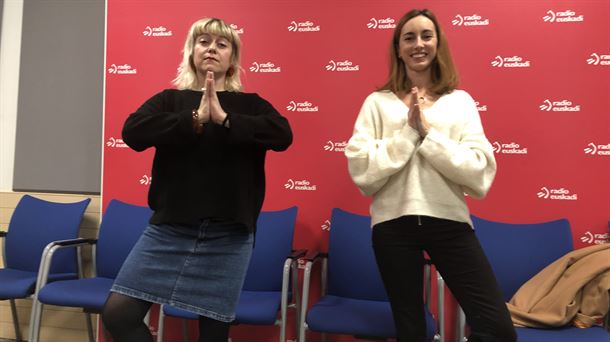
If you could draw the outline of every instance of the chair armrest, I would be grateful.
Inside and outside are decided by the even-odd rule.
[[[327,258],[328,257],[328,253],[317,251],[319,250],[308,250],[304,257],[302,259],[306,262],[315,262],[321,259]]]
[[[7,232],[5,231],[0,231],[0,238],[2,238],[6,236],[7,234]]]
[[[38,276],[36,284],[36,294],[40,288],[41,288],[47,283],[51,265],[54,253],[58,250],[64,248],[74,247],[78,247],[84,245],[92,245],[97,243],[97,239],[76,238],[78,239],[59,240],[55,241],[48,244],[45,248],[42,254],[39,269]]]

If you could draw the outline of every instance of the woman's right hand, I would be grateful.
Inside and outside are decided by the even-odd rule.
[[[409,95],[406,96],[411,96],[409,109],[408,114],[408,124],[414,129],[419,131],[419,123],[420,111],[418,99],[418,95],[417,88],[413,87]]]
[[[200,101],[199,107],[197,110],[199,121],[200,124],[204,124],[210,121],[210,93],[209,89],[204,88],[203,90],[203,94]],[[206,74],[206,80],[205,84],[208,84],[207,79],[208,78],[210,77],[209,72],[207,76]],[[213,73],[212,76],[213,78]]]

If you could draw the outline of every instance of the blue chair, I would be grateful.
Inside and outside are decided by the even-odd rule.
[[[370,217],[355,214],[336,208],[332,210],[328,253],[309,252],[306,258],[300,319],[299,342],[306,342],[306,330],[321,332],[324,340],[326,333],[352,335],[358,338],[384,340],[396,337],[395,326],[389,301],[375,259],[371,237],[372,233]],[[312,267],[317,261],[321,261],[322,296],[307,312],[307,308]],[[429,340],[444,340],[442,329],[437,329],[437,324],[426,305],[427,336]],[[444,326],[443,306],[444,290],[444,281],[437,275],[439,314],[439,328]],[[430,265],[425,267],[425,302],[429,303],[431,282]]]
[[[280,325],[279,341],[285,342],[287,315],[287,308],[294,308],[298,315],[298,291],[296,290],[298,270],[297,259],[306,253],[302,251],[292,251],[292,245],[297,209],[297,206],[277,211],[265,211],[261,212],[257,222],[257,228],[254,247],[244,283],[236,310],[235,324],[268,325]],[[183,318],[183,335],[188,341],[188,332],[185,321],[198,319],[198,315],[167,305],[163,305],[159,314],[157,342],[163,342],[165,316]],[[292,282],[292,290],[288,289]]]
[[[569,222],[565,219],[561,219],[547,222],[527,224],[512,224],[491,221],[472,216],[475,232],[490,263],[504,296],[504,300],[508,302],[522,285],[551,263],[573,250],[573,238]],[[516,327],[519,342],[527,342],[552,341],[554,342],[569,341],[605,342],[610,341],[610,334],[600,327],[595,327],[584,329],[568,326],[554,329],[540,329]],[[458,340],[464,340],[464,312],[459,309],[458,320]]]
[[[113,282],[125,259],[148,224],[152,211],[147,207],[132,205],[116,200],[111,200],[102,219],[99,230],[98,239],[86,239],[80,238],[59,243],[49,250],[45,257],[48,262],[55,259],[55,252],[65,248],[71,250],[86,245],[91,245],[93,273],[94,277],[84,278],[81,270],[79,279],[65,280],[47,283],[48,267],[41,265],[41,279],[34,299],[30,323],[30,342],[38,342],[43,304],[71,307],[80,307],[84,309],[86,315],[89,341],[95,342],[90,313],[100,313],[109,294]]]
[[[79,227],[86,208],[91,200],[89,199],[74,203],[58,203],[44,200],[28,195],[23,195],[15,209],[9,224],[8,232],[0,231],[0,242],[4,242],[2,248],[5,267],[0,269],[0,300],[9,299],[17,342],[22,340],[16,309],[15,299],[28,298],[34,294],[38,276],[38,272],[44,250],[51,247],[53,241],[60,240],[72,239],[78,236]],[[72,251],[65,251],[58,254],[54,262],[49,268],[49,281],[75,278],[77,274],[76,254]]]

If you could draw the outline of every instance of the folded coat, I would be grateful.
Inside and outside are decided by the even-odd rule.
[[[587,327],[600,322],[608,312],[610,305],[609,291],[610,287],[610,244],[602,244],[579,249],[571,252],[560,258],[545,268],[521,287],[507,305],[510,311],[513,322],[516,326],[521,326],[541,328],[558,327],[571,323],[580,327]]]

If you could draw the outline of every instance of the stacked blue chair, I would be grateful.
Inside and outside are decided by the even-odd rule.
[[[573,250],[573,238],[569,222],[565,219],[561,219],[547,222],[528,224],[512,224],[491,221],[472,216],[475,232],[489,260],[504,296],[504,300],[508,302],[521,286],[551,263]],[[610,342],[610,334],[601,327],[593,327],[584,329],[568,326],[550,329],[516,328],[518,342],[536,342],[540,341],[567,342],[579,341],[596,342]],[[460,310],[458,317],[458,340],[464,340],[464,313]]]
[[[254,248],[236,311],[235,324],[242,324],[280,326],[279,341],[286,342],[287,308],[295,309],[298,316],[300,302],[298,297],[297,284],[298,267],[297,259],[305,254],[305,251],[293,251],[292,245],[298,207],[292,207],[287,209],[276,211],[265,211],[261,212],[257,222],[257,228]],[[198,315],[167,305],[163,305],[160,311],[157,341],[162,342],[164,334],[164,321],[166,316],[183,318],[183,334],[188,341],[188,329],[186,329],[186,320],[193,320],[198,319]]]
[[[355,214],[336,208],[332,210],[328,253],[309,252],[306,259],[300,320],[299,342],[306,342],[306,330],[322,333],[324,339],[326,333],[351,335],[357,338],[384,340],[397,337],[390,304],[375,259],[371,238],[371,217]],[[427,340],[443,340],[443,329],[438,327],[443,327],[443,308],[444,284],[442,278],[437,275],[439,318],[438,325],[426,305]],[[317,261],[321,261],[322,297],[307,311],[312,267]],[[425,272],[426,286],[425,291],[426,295],[425,302],[429,304],[431,280],[429,264]]]
[[[17,205],[9,223],[8,232],[0,231],[0,242],[4,242],[2,248],[5,267],[0,269],[0,300],[9,299],[17,341],[22,341],[16,309],[15,299],[28,298],[34,294],[39,273],[39,269],[44,250],[53,247],[53,241],[77,238],[81,221],[90,199],[74,203],[57,203],[36,198],[29,195],[24,195]],[[72,279],[77,277],[77,266],[76,255],[74,251],[64,251],[57,255],[53,263],[49,265],[48,278],[49,282],[65,279]]]
[[[41,267],[41,279],[38,286],[37,294],[34,299],[30,323],[30,342],[38,342],[43,304],[83,308],[86,314],[89,342],[95,341],[90,314],[101,312],[116,276],[128,254],[148,224],[152,211],[147,207],[133,205],[116,200],[111,200],[103,216],[99,230],[98,239],[86,239],[80,238],[59,243],[48,251],[45,257],[49,261],[56,258],[55,252],[65,248],[71,250],[86,245],[91,245],[93,273],[94,277],[58,281],[47,283],[48,268]]]

